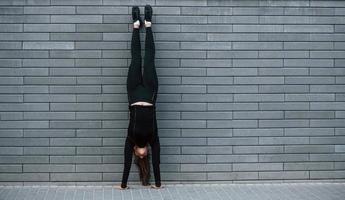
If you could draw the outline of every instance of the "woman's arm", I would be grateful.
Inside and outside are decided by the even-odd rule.
[[[133,148],[135,144],[130,140],[128,136],[126,138],[124,152],[124,163],[123,174],[122,179],[121,188],[126,188],[127,186],[127,182],[131,166],[132,162],[132,160]]]
[[[155,134],[153,141],[150,142],[152,153],[152,160],[153,168],[155,179],[155,185],[158,187],[162,186],[161,185],[160,168],[160,144],[158,134]]]

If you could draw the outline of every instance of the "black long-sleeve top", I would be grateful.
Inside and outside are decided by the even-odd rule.
[[[124,188],[127,186],[127,182],[132,162],[133,149],[135,145],[142,147],[149,143],[151,147],[152,153],[152,160],[153,170],[155,178],[155,184],[157,187],[161,186],[160,173],[160,146],[157,128],[156,112],[155,105],[151,106],[146,106],[136,105],[130,106],[129,104],[130,118],[128,129],[128,134],[126,138],[124,152],[124,166],[121,187]]]

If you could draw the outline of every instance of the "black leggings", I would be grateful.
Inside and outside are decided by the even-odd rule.
[[[131,57],[132,55],[131,63],[129,67],[127,79],[127,87],[128,99],[129,105],[137,101],[143,101],[155,104],[157,98],[158,84],[158,80],[156,72],[154,60],[155,58],[155,47],[153,35],[151,27],[146,27],[145,51],[144,64],[144,68],[143,77],[142,74],[141,65],[142,61],[141,52],[141,46],[140,42],[139,29],[133,27],[133,31],[131,45]]]

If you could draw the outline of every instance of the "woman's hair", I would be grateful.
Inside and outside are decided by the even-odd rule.
[[[142,158],[141,158],[138,156],[133,152],[134,154],[135,160],[134,158],[135,163],[137,166],[139,170],[140,181],[141,181],[143,185],[149,185],[150,173],[149,153],[149,152],[148,148],[147,151],[147,155]]]

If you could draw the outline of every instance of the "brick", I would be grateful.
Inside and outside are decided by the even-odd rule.
[[[226,111],[239,110],[243,111],[254,110],[258,110],[258,104],[256,103],[209,103],[208,106],[208,110],[213,111]]]
[[[74,155],[75,153],[75,147],[24,147],[24,155]]]
[[[191,129],[183,129],[182,132],[182,136],[185,137],[206,137],[212,135],[210,136],[219,137],[231,137],[232,135],[232,130],[230,129],[208,129],[204,128],[200,129],[195,128]]]
[[[237,112],[233,112],[233,118],[236,119],[282,119],[284,115],[283,112],[283,111],[249,111],[242,112],[244,111],[235,111]]]
[[[249,128],[253,128],[258,126],[257,124],[257,120],[231,120],[229,124],[229,120],[208,120],[207,123],[207,127],[210,128],[243,128],[247,127]]]
[[[297,163],[284,163],[284,169],[289,170],[326,170],[332,168],[331,165],[333,164],[330,162],[299,162]]]
[[[301,85],[295,84],[297,85],[259,85],[259,93],[303,93],[308,92],[308,85],[299,84]]]
[[[285,135],[288,136],[317,136],[315,135],[325,136],[334,135],[334,130],[330,128],[286,128],[285,131]]]
[[[330,154],[326,153],[328,154],[311,154],[310,157],[310,161],[344,161],[344,154]]]
[[[344,34],[331,34],[323,33],[321,34],[313,33],[311,34],[310,35],[309,40],[312,41],[343,41]]]
[[[0,22],[3,23],[50,23],[50,16],[48,15],[3,15],[1,16],[0,17]]]
[[[226,162],[224,163],[231,162],[258,162],[258,157],[255,155],[207,155],[207,162],[210,163],[219,163]]]
[[[256,172],[235,172],[219,173],[213,172],[215,173],[208,173],[207,176],[207,180],[213,181],[222,180],[248,180],[255,179],[258,177],[258,173]]]
[[[231,77],[182,77],[182,84],[219,84],[217,83],[221,82],[225,84],[232,84],[233,82],[233,78]]]
[[[317,49],[333,49],[333,45],[332,42],[284,42],[284,49],[299,50],[303,50],[308,49],[312,50]]]
[[[234,163],[233,166],[233,171],[241,171],[239,172],[248,171],[268,171],[279,170],[283,170],[283,163],[243,163],[245,164],[238,163]],[[285,162],[284,164],[286,164]]]
[[[231,42],[181,42],[181,49],[196,49],[201,50],[199,49],[206,50],[224,50],[228,49],[228,50],[232,49],[232,47]]]
[[[333,94],[320,94],[312,93],[308,93],[306,94],[285,94],[285,100],[288,101],[315,101],[319,102],[324,101],[334,101],[335,99],[335,95]]]
[[[182,147],[182,154],[199,154],[203,155],[218,154],[231,154],[232,152],[232,147],[230,146],[208,146],[204,147]]]
[[[232,41],[236,40],[249,41],[258,41],[258,34],[256,33],[208,33],[207,36],[207,40],[210,41]]]
[[[344,58],[345,54],[345,51],[340,51],[341,50],[337,51],[330,51],[332,52],[326,51],[314,51],[310,52],[310,57],[313,58]]]
[[[282,15],[287,8],[283,7],[285,8],[273,7],[275,8],[269,7],[264,7],[266,8],[260,7],[239,7],[235,9],[233,9],[233,14],[236,15]],[[271,5],[279,3],[277,2],[273,2],[269,4]],[[264,4],[266,2],[259,2]]]
[[[3,49],[21,49],[21,43],[19,42],[0,42],[0,48]]]
[[[76,102],[76,95],[72,94],[57,94],[45,95],[29,94],[25,94],[24,97],[24,101],[27,102],[47,102],[45,101],[54,102]]]
[[[13,41],[20,40],[18,41],[26,40],[49,40],[49,34],[47,33],[0,33],[0,40],[3,40],[8,41],[8,40]]]
[[[284,153],[286,154],[267,154],[259,155],[259,161],[262,162],[296,162],[309,161],[309,155],[307,154],[290,154]]]
[[[23,118],[25,119],[32,120],[34,119],[38,120],[42,120],[46,119],[53,120],[61,119],[62,120],[67,119],[71,119],[71,120],[75,119],[75,113],[71,112],[24,112],[24,114]]]
[[[309,17],[307,16],[258,16],[258,20],[260,23],[261,24],[304,24],[309,22]]]
[[[227,23],[238,24],[247,23],[249,24],[254,23],[258,23],[259,18],[257,17],[259,16],[208,16],[208,22],[211,23],[216,23],[223,24]]]
[[[88,24],[84,23],[86,24],[75,24],[77,25],[71,24],[76,27],[76,31],[80,33],[78,34],[81,35],[80,31],[81,32],[100,32],[105,33],[110,32],[109,35],[110,34],[114,34],[112,33],[111,32],[116,32],[119,31],[124,32],[128,30],[128,28],[127,24]],[[107,34],[104,34],[104,40],[105,40],[110,37],[105,35]],[[75,38],[78,39],[77,35]],[[62,37],[61,35],[60,38]]]
[[[11,173],[7,174],[1,174],[0,177],[1,180],[10,182],[17,181],[38,181],[40,182],[49,181],[49,173]]]
[[[101,126],[101,122],[97,121],[50,121],[49,124],[49,128],[100,128]]]
[[[100,5],[102,4],[102,0],[51,0],[51,4],[54,5]]]
[[[0,10],[0,14],[3,15],[19,14],[23,14],[23,7],[1,7]]]
[[[259,38],[256,40],[263,41],[300,41],[309,41],[310,39],[309,33],[292,33],[294,34],[288,33],[259,33],[257,38]],[[272,16],[275,17],[277,16]]]
[[[245,128],[240,128],[238,129],[233,129],[233,136],[248,136],[246,137],[255,136],[283,136],[283,129],[281,128],[266,128],[268,129],[260,128],[255,128],[251,129]]]
[[[335,81],[334,77],[304,77],[300,76],[302,77],[285,77],[285,83],[288,84],[315,84],[313,85],[320,84],[334,84],[335,82]]]
[[[182,23],[181,28],[181,32],[205,32],[209,33],[216,32],[232,32],[233,30],[232,26],[224,25],[213,25],[209,24],[205,25],[201,24],[195,25],[183,25]],[[225,9],[229,10],[228,8]]]
[[[259,68],[258,70],[258,74],[261,75],[267,76],[268,75],[295,75],[293,76],[300,75],[308,75],[308,69],[306,68]]]
[[[334,32],[333,25],[319,25],[310,24],[306,25],[284,25],[284,32]]]
[[[286,180],[293,179],[305,179],[309,178],[309,171],[285,171],[280,173],[274,172],[259,172],[259,179],[282,179]]]
[[[282,77],[235,77],[234,80],[234,84],[268,84],[284,84],[284,78]]]
[[[234,50],[230,51],[224,51],[218,50],[216,51],[208,51],[207,53],[207,57],[210,58],[257,58],[259,57],[258,52],[259,51],[238,51]]]
[[[284,10],[285,14],[290,15],[334,15],[335,10],[334,8],[330,8],[310,7],[285,7]]]
[[[76,30],[75,25],[73,24],[24,24],[24,32],[38,32],[42,33],[43,32],[75,32]]]
[[[184,119],[232,119],[232,113],[230,112],[183,112],[181,118]]]
[[[51,15],[51,23],[102,23],[102,16],[100,15]]]
[[[263,25],[250,24],[246,25],[238,24],[234,24],[233,27],[233,32],[283,32],[283,25],[267,25],[261,24]]]
[[[49,144],[49,139],[47,138],[2,138],[1,141],[0,145],[3,146],[9,146],[7,145],[16,146],[48,146]],[[37,128],[39,128],[38,125]],[[45,126],[44,128],[46,128]]]
[[[232,100],[234,95],[232,94],[182,94],[182,102],[224,102],[222,101],[231,102]]]
[[[23,49],[74,49],[74,43],[72,42],[23,42]]]
[[[32,6],[25,6],[24,9],[24,14],[75,14],[75,8],[72,6],[36,6],[38,7]]]
[[[163,5],[167,6],[171,5],[178,6],[205,6],[207,5],[207,1],[205,0],[200,0],[202,1],[196,0],[184,0],[174,3],[171,2],[167,0],[158,0],[157,3],[157,5],[161,6]]]
[[[233,49],[250,50],[279,50],[283,49],[283,43],[281,42],[232,42]]]
[[[76,3],[75,5],[78,5],[76,9],[77,14],[115,14],[113,13],[120,14],[128,14],[128,10],[121,7],[109,6],[78,6],[83,4],[79,3]],[[89,2],[93,2],[93,3],[95,2],[91,1]]]
[[[310,87],[310,91],[313,92],[324,93],[329,92],[340,93],[345,91],[345,87],[344,87],[345,85],[311,85]]]
[[[306,102],[260,102],[259,105],[259,110],[308,110],[309,104]]]
[[[308,120],[294,120],[290,119],[282,120],[272,120],[260,119],[258,123],[258,126],[261,127],[308,127],[309,123],[308,124]]]
[[[284,101],[284,94],[234,94],[234,101],[237,102],[271,102]]]
[[[101,138],[52,138],[50,141],[52,146],[99,146],[101,143]]]
[[[127,46],[127,44],[123,42],[76,42],[75,45],[75,49],[113,49],[126,48]]]
[[[72,41],[98,41],[102,40],[102,34],[97,32],[98,33],[58,33],[52,32],[54,33],[50,33],[50,36],[51,40]]]
[[[209,172],[226,171],[224,172],[231,170],[231,165],[227,164],[220,164],[216,163],[218,164],[181,164],[181,172]]]
[[[71,164],[24,164],[23,167],[23,172],[32,172],[36,173],[41,172],[75,172],[75,166]]]
[[[316,120],[310,120],[310,127],[345,127],[345,123],[344,125],[345,119],[326,119],[318,120],[314,119]]]
[[[205,59],[207,60],[193,59],[181,59],[181,67],[206,67],[210,66],[215,67],[230,67],[232,66],[228,59],[221,59],[213,60]]]
[[[309,52],[307,51],[287,51],[284,50],[280,51],[259,51],[257,57],[262,58],[297,58],[308,58],[309,56]]]
[[[67,129],[61,130],[55,129],[41,130],[37,129],[33,129],[31,130],[25,130],[24,132],[24,136],[27,137],[74,137],[75,135],[74,130],[70,129],[69,130]]]
[[[284,59],[284,66],[289,67],[308,67],[315,68],[320,67],[320,69],[328,67],[333,67],[334,65],[334,63],[332,59]],[[302,43],[300,42],[293,42],[293,44],[300,44]],[[287,42],[284,42],[284,44],[287,44]],[[289,44],[292,44],[292,43],[289,42]]]
[[[294,118],[299,119],[304,118],[308,119],[313,118],[334,118],[335,115],[334,112],[330,111],[285,111],[285,118]]]
[[[258,92],[258,88],[257,85],[238,85],[226,86],[210,85],[212,86],[208,86],[208,93],[244,93],[256,93]]]
[[[51,111],[94,111],[101,110],[101,104],[99,103],[51,103],[50,108]]]
[[[246,137],[248,138],[242,137],[244,138],[239,138],[233,137],[235,138],[208,138],[207,143],[208,141],[208,145],[236,145],[234,144],[241,145],[254,145],[258,144],[258,138],[254,138]]]
[[[210,76],[225,76],[223,75],[231,76],[235,76],[233,75],[240,76],[252,76],[257,75],[257,70],[253,68],[214,68],[210,69],[207,69],[207,75]]]

